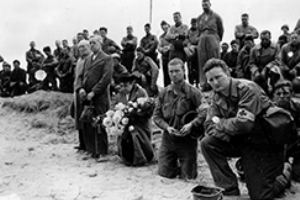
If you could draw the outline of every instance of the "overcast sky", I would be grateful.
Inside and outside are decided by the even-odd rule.
[[[68,39],[70,44],[72,38],[78,32],[87,29],[91,32],[101,26],[106,26],[108,29],[108,37],[113,38],[118,44],[125,33],[125,29],[127,25],[133,25],[135,34],[140,39],[143,35],[143,25],[149,21],[149,0],[8,0],[1,0],[0,25],[1,23],[0,53],[9,63],[16,59],[20,59],[24,68],[26,66],[25,59],[25,53],[29,48],[29,42],[32,40],[36,41],[38,50],[40,50],[47,45],[54,47],[54,41],[58,39]],[[250,24],[254,25],[258,30],[268,29],[272,31],[274,40],[277,40],[280,33],[280,28],[282,24],[288,24],[290,29],[294,29],[296,22],[300,17],[299,12],[300,4],[300,0],[211,0],[212,4],[212,9],[222,17],[225,29],[224,41],[229,42],[233,37],[234,26],[240,23],[240,15],[246,12],[250,14]],[[153,0],[153,11],[152,32],[158,35],[162,33],[159,25],[161,20],[166,20],[173,25],[172,13],[176,11],[181,11],[184,23],[189,24],[191,18],[199,16],[202,11],[201,0]]]

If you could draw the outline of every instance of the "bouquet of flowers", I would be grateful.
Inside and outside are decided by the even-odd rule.
[[[130,132],[134,131],[135,129],[135,124],[138,122],[143,121],[151,117],[155,106],[155,102],[153,98],[138,98],[136,102],[131,102],[131,101],[126,105],[122,103],[118,103],[114,108],[106,112],[106,113],[103,117],[102,124],[105,128],[108,134],[113,135],[122,135],[126,129]],[[97,117],[96,121],[100,121],[101,116]]]

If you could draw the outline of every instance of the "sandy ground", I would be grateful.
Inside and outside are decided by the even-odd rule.
[[[135,168],[124,166],[116,155],[111,155],[109,162],[97,163],[92,159],[85,159],[86,155],[76,153],[73,148],[76,144],[76,139],[77,135],[73,132],[67,134],[62,132],[58,134],[46,128],[32,128],[32,123],[35,119],[37,115],[31,114],[18,113],[7,108],[0,108],[0,200],[87,200],[91,199],[112,200],[179,200],[192,199],[191,190],[198,183],[207,185],[211,185],[212,181],[208,168],[201,155],[199,157],[198,176],[197,180],[190,182],[177,179],[172,180],[163,178],[157,175],[157,165],[154,163],[148,166]],[[293,184],[292,190],[287,192],[286,200],[300,199],[300,186]],[[242,193],[246,194],[245,184],[241,184]],[[156,144],[159,145],[159,137],[155,136]]]

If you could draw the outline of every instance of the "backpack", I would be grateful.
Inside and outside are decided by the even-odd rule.
[[[276,145],[291,144],[296,137],[297,136],[296,125],[292,116],[289,111],[286,110],[282,108],[275,106],[270,106],[262,115],[262,121],[261,119],[263,129],[270,143]]]

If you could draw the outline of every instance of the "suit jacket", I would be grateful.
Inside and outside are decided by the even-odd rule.
[[[109,109],[110,105],[109,87],[112,79],[113,69],[113,65],[112,58],[108,55],[101,51],[97,55],[93,60],[93,55],[88,56],[84,65],[83,77],[82,86],[87,93],[94,91],[95,95],[93,99],[93,104],[95,105],[97,114],[103,114]]]

